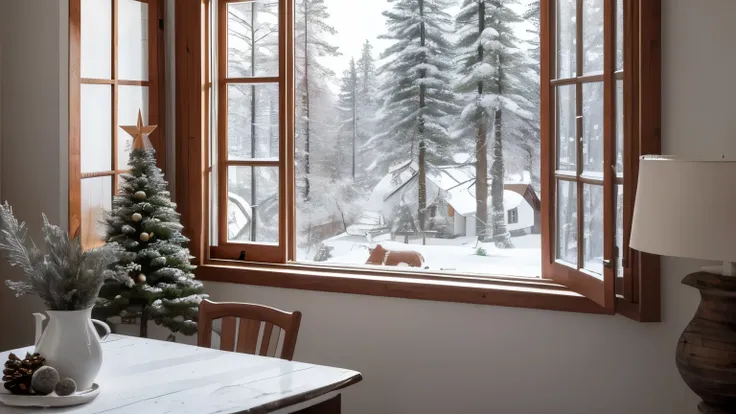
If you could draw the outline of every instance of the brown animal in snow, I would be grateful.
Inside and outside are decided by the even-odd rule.
[[[400,264],[404,263],[411,267],[422,267],[424,260],[423,256],[419,252],[413,251],[399,251],[387,250],[379,244],[374,248],[369,250],[370,255],[366,263],[367,264],[390,266],[397,266]]]

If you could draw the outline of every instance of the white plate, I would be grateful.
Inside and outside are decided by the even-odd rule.
[[[31,395],[15,395],[11,394],[5,390],[0,391],[0,403],[11,406],[24,407],[65,407],[83,404],[92,401],[100,393],[99,385],[95,383],[91,389],[73,394],[69,396],[59,396],[54,393],[45,396]]]

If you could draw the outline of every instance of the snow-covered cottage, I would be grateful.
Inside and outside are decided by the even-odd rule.
[[[514,236],[536,233],[540,232],[540,222],[541,204],[539,199],[530,184],[513,183],[504,185],[504,191],[503,200],[507,229]],[[474,195],[474,185],[467,187],[463,187],[450,191],[448,200],[449,208],[449,215],[453,222],[453,232],[455,236],[476,236],[476,199]],[[491,197],[487,201],[490,212]]]
[[[475,214],[476,208],[474,167],[470,165],[427,167],[427,191],[428,221],[429,230],[435,230],[440,237],[475,236]],[[418,166],[416,162],[407,161],[391,167],[388,173],[375,187],[368,202],[364,215],[381,216],[380,222],[389,224],[394,221],[399,206],[407,205],[415,216],[418,204]],[[508,229],[513,236],[540,232],[540,201],[526,176],[527,180],[520,180],[504,185],[504,204]],[[491,200],[489,196],[488,202],[490,207]]]

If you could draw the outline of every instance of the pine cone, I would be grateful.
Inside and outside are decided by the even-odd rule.
[[[26,358],[22,360],[14,354],[10,353],[8,361],[4,365],[2,380],[4,383],[4,388],[11,392],[12,394],[23,395],[31,394],[31,384],[33,373],[45,364],[45,359],[38,353],[32,355],[27,353]]]

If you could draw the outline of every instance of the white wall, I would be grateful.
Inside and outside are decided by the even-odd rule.
[[[508,223],[510,209],[506,207],[506,214],[507,230],[510,232],[518,230],[527,229],[527,232],[530,232],[533,227],[535,223],[535,212],[532,206],[524,199],[520,203],[517,208],[518,219],[517,223],[513,224]]]
[[[0,43],[2,47],[1,73],[2,91],[2,200],[8,200],[14,208],[18,218],[27,221],[31,229],[29,234],[40,243],[41,212],[45,212],[51,222],[66,226],[68,198],[67,176],[68,156],[68,1],[24,0],[20,1],[3,1],[0,5]],[[0,266],[0,349],[30,343],[32,337],[33,319],[29,312],[40,308],[40,304],[30,298],[19,299],[12,296],[3,284],[5,279],[20,277],[15,270],[10,270],[3,262]]]
[[[215,300],[252,301],[305,312],[296,351],[296,359],[352,368],[361,371],[366,379],[346,394],[346,412],[361,414],[386,413],[492,413],[515,414],[550,413],[587,414],[690,414],[696,412],[697,397],[682,383],[673,360],[678,337],[699,303],[697,292],[678,283],[684,275],[698,268],[696,262],[665,258],[662,271],[663,323],[639,324],[625,318],[348,295],[247,286],[207,283],[207,289]],[[723,154],[736,159],[736,118],[733,103],[736,85],[731,81],[736,62],[732,39],[736,38],[736,26],[731,21],[736,12],[735,0],[663,0],[663,150],[667,153],[697,157]]]
[[[210,283],[206,286],[214,299],[260,302],[288,309],[301,309],[305,314],[296,352],[297,359],[358,369],[365,375],[365,381],[346,393],[346,412],[361,414],[386,413],[455,413],[682,414],[694,413],[697,399],[682,382],[673,363],[677,338],[698,304],[697,292],[678,283],[682,276],[696,269],[699,263],[666,258],[663,268],[663,323],[639,324],[620,317],[602,316],[349,295]],[[2,179],[3,197],[12,201],[21,217],[37,224],[40,211],[49,213],[51,220],[65,222],[66,166],[66,130],[64,126],[66,53],[61,43],[66,37],[66,1],[25,0],[1,2],[0,9],[0,43],[2,47],[3,126]],[[664,0],[663,134],[666,153],[696,156],[722,154],[736,158],[736,119],[732,103],[736,85],[730,81],[736,62],[731,39],[736,38],[736,27],[730,20],[736,13],[734,0]],[[31,302],[10,297],[0,286],[0,349],[31,342]],[[0,280],[8,275],[6,269],[0,269]]]

